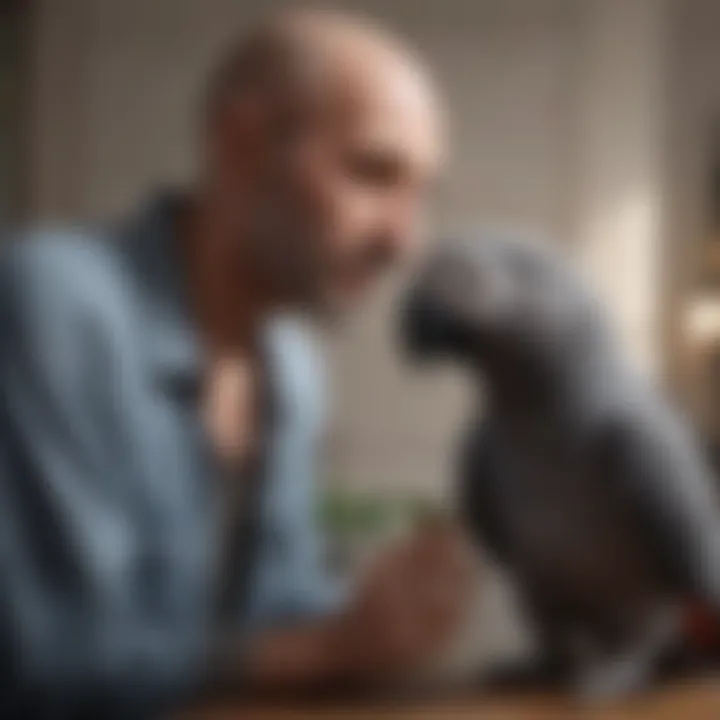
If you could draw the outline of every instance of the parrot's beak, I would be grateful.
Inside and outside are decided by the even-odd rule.
[[[425,297],[420,287],[413,287],[401,307],[399,328],[401,345],[411,360],[427,360],[435,358],[445,350],[447,343],[446,320],[438,307]]]

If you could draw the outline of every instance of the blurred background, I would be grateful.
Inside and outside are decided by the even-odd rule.
[[[639,364],[657,377],[690,413],[707,439],[720,437],[720,3],[711,0],[358,0],[339,4],[371,14],[414,42],[435,70],[451,108],[454,155],[437,213],[438,225],[478,222],[520,225],[552,237],[574,254],[607,299],[624,339]],[[125,211],[156,185],[183,181],[193,173],[199,97],[206,73],[227,41],[280,3],[261,0],[7,0],[0,2],[0,212],[7,221],[84,222]],[[458,428],[472,399],[460,379],[449,374],[420,378],[408,373],[395,356],[389,290],[330,349],[334,378],[329,481],[342,489],[439,498],[449,491],[449,464]]]

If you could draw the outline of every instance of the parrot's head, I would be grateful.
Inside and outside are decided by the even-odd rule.
[[[401,331],[403,342],[415,359],[448,358],[485,366],[494,360],[507,366],[517,361],[526,367],[534,362],[553,362],[556,357],[567,355],[568,345],[578,348],[599,330],[597,304],[578,278],[548,245],[496,233],[477,233],[440,243],[419,269],[402,310]]]

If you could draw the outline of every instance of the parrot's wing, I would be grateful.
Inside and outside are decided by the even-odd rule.
[[[689,431],[665,409],[656,406],[605,427],[598,448],[598,462],[605,475],[605,482],[618,493],[631,518],[643,532],[657,561],[657,566],[672,588],[683,594],[691,594],[709,602],[720,611],[720,505],[718,501],[716,482],[700,448],[694,442]]]
[[[501,514],[499,466],[495,457],[491,429],[489,425],[482,426],[478,424],[468,433],[461,448],[459,475],[459,509],[472,534],[494,560],[505,563],[509,550],[509,544]]]

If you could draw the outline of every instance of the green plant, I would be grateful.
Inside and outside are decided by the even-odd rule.
[[[425,498],[414,496],[395,496],[378,493],[365,493],[336,490],[328,490],[322,497],[320,507],[320,516],[322,525],[331,536],[376,536],[388,533],[399,527],[411,526],[437,516],[440,512],[436,505]]]

